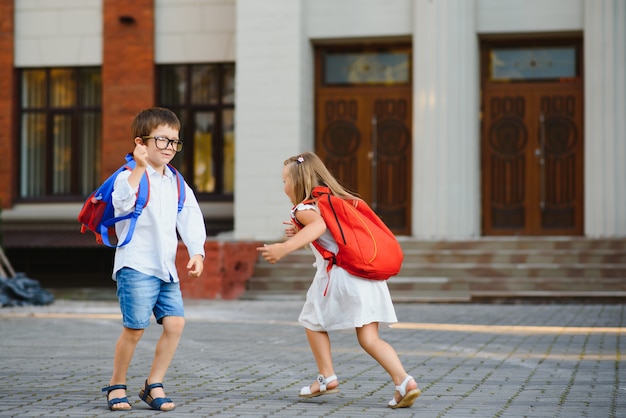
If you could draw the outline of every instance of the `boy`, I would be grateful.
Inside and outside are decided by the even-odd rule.
[[[181,337],[185,322],[182,298],[175,260],[178,243],[177,230],[191,257],[187,265],[189,277],[199,277],[203,270],[204,246],[206,235],[204,220],[197,201],[192,191],[185,182],[186,198],[183,209],[178,213],[178,192],[177,179],[167,165],[182,148],[183,142],[179,139],[180,121],[172,111],[162,108],[152,108],[140,112],[133,121],[134,148],[133,155],[136,165],[134,171],[125,170],[116,177],[112,198],[116,217],[126,214],[134,209],[136,194],[142,176],[146,173],[149,177],[150,191],[148,204],[138,218],[132,240],[125,246],[116,249],[112,278],[117,282],[117,292],[123,319],[123,328],[116,345],[112,376],[108,386],[102,389],[107,395],[108,406],[111,411],[132,409],[126,395],[126,375],[136,346],[150,322],[150,316],[154,313],[157,323],[162,325],[162,333],[156,347],[151,369],[139,397],[153,409],[170,412],[176,405],[165,395],[162,383]],[[121,238],[125,237],[128,229],[128,221],[116,223],[116,235]]]

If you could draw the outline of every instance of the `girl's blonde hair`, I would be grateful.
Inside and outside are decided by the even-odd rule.
[[[312,198],[311,194],[314,187],[319,186],[327,186],[335,196],[347,199],[360,199],[359,197],[345,189],[334,177],[327,168],[319,157],[314,152],[306,152],[289,158],[283,163],[293,184],[295,201],[293,205]]]

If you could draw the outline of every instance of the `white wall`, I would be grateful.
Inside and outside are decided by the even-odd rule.
[[[95,65],[102,65],[102,0],[15,0],[15,59],[17,67],[72,66]],[[235,58],[235,8],[236,0],[155,0],[155,63],[233,62]]]
[[[585,0],[476,0],[476,26],[477,32],[482,34],[497,33],[501,34],[510,33],[579,31],[583,30],[583,4]]]
[[[237,0],[237,34],[236,57],[237,73],[235,118],[236,122],[235,207],[235,237],[242,239],[255,238],[272,240],[279,239],[283,230],[282,220],[288,219],[291,205],[283,190],[281,174],[283,161],[312,143],[304,129],[311,125],[312,111],[311,99],[312,83],[310,79],[312,64],[306,35],[303,31],[301,2],[292,0]]]
[[[419,1],[414,11],[415,27],[413,42],[413,67],[414,83],[413,130],[412,235],[424,239],[451,239],[476,237],[480,235],[480,183],[479,82],[478,43],[474,23],[475,0],[440,0],[432,2]]]
[[[102,0],[15,0],[15,67],[76,66],[102,65]]]
[[[375,38],[391,36],[409,36],[412,32],[412,20],[413,0],[407,0],[310,0],[303,0],[306,5],[305,23],[307,27],[308,36],[312,39],[343,38]]]
[[[156,41],[155,60],[157,64],[186,63],[228,62],[235,62],[235,43],[236,19],[235,15],[236,5],[236,0],[155,0],[155,33]]]
[[[312,150],[314,145],[313,121],[314,117],[313,49],[311,40],[322,39],[373,37],[410,36],[412,0],[389,0],[384,2],[377,0],[237,0],[237,42],[236,47],[237,81],[236,113],[237,133],[235,207],[235,234],[236,238],[279,239],[283,233],[282,221],[288,218],[291,205],[283,191],[281,175],[283,160],[304,150]]]

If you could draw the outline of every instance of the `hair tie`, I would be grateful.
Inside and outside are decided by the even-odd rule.
[[[304,162],[304,158],[301,156],[299,156],[296,160],[297,163],[300,164]]]

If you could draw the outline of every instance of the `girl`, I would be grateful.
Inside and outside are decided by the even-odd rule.
[[[394,349],[379,337],[378,329],[379,323],[395,323],[397,319],[386,282],[364,279],[352,275],[342,268],[334,265],[329,274],[327,270],[327,262],[314,246],[310,245],[316,257],[316,274],[307,294],[305,303],[298,321],[306,328],[307,338],[318,367],[319,375],[314,383],[301,389],[299,397],[308,398],[339,392],[339,383],[333,367],[330,342],[328,331],[355,328],[359,344],[371,356],[389,373],[396,387],[394,397],[387,405],[392,408],[410,407],[421,393],[414,378],[407,374]],[[285,192],[294,206],[291,212],[292,222],[284,222],[290,226],[286,228],[287,241],[256,248],[267,262],[275,263],[291,252],[317,240],[325,248],[332,252],[337,253],[337,246],[315,204],[300,203],[311,198],[311,192],[315,186],[328,186],[335,196],[350,199],[357,199],[343,188],[314,153],[307,152],[285,160],[282,175]],[[297,224],[305,226],[298,229]]]

